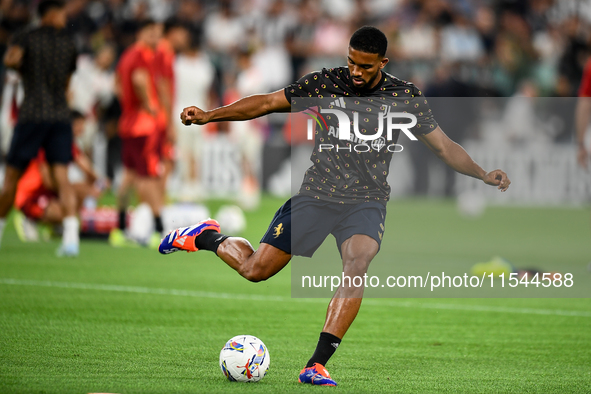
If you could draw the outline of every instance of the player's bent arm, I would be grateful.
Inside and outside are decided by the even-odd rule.
[[[91,160],[83,153],[79,153],[74,159],[74,161],[86,176],[89,182],[94,182],[99,178],[94,169]]]
[[[131,81],[135,92],[141,102],[142,107],[147,111],[153,115],[157,115],[155,114],[156,109],[152,108],[151,105],[148,92],[150,75],[147,70],[139,68],[132,72],[131,77]]]
[[[15,45],[13,45],[8,47],[5,53],[3,61],[5,66],[8,68],[12,68],[17,70],[21,67],[24,51],[22,47]]]
[[[231,104],[208,111],[203,111],[196,107],[186,107],[181,115],[182,123],[189,124],[193,123],[202,125],[210,122],[231,121],[239,121],[250,120],[274,112],[289,112],[291,108],[291,104],[287,99],[283,89],[267,94],[259,94],[245,97]]]
[[[498,186],[501,191],[506,191],[511,182],[503,171],[497,170],[487,172],[478,165],[459,144],[453,141],[442,131],[440,127],[438,127],[428,134],[416,137],[422,142],[445,163],[454,170],[458,172],[481,180],[490,185]]]

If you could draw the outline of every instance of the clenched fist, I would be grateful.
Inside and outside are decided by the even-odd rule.
[[[499,169],[486,173],[482,180],[488,185],[497,186],[498,189],[504,192],[508,189],[511,182],[505,172]]]
[[[206,112],[195,106],[184,108],[183,112],[180,115],[181,120],[184,125],[189,125],[193,124],[202,125],[208,123],[208,117]]]

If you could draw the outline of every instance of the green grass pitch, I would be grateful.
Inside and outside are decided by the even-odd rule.
[[[257,284],[246,282],[209,252],[163,256],[145,249],[114,249],[99,241],[83,241],[80,259],[60,259],[53,256],[58,243],[21,244],[9,224],[0,251],[0,393],[276,393],[280,392],[401,393],[459,392],[472,393],[513,392],[564,393],[591,392],[591,303],[589,299],[367,299],[336,355],[330,361],[327,368],[339,385],[336,389],[304,386],[296,382],[298,373],[313,351],[324,319],[328,299],[290,299],[290,266],[271,280]],[[452,201],[402,200],[394,203],[396,215],[390,209],[381,253],[392,253],[401,264],[412,262],[413,258],[457,260],[466,263],[483,261],[498,253],[511,260],[538,267],[559,260],[570,266],[586,266],[591,259],[591,239],[588,209],[489,208],[482,218],[470,221],[457,215]],[[259,383],[246,384],[227,382],[218,367],[219,350],[230,337],[249,333],[262,339],[269,348],[272,364],[266,377]],[[248,229],[244,235],[256,244],[282,200],[265,198],[260,211],[248,214]]]

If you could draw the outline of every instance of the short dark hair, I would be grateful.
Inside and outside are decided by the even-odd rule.
[[[148,27],[150,27],[157,24],[158,23],[154,20],[150,18],[147,18],[137,22],[137,28],[136,32],[138,32]]]
[[[44,0],[39,3],[37,10],[37,12],[40,18],[42,18],[50,11],[54,9],[63,9],[65,6],[65,2],[62,0]]]
[[[387,39],[384,33],[375,27],[369,26],[363,26],[353,33],[350,40],[349,45],[353,49],[368,53],[376,53],[380,56],[384,57],[387,47]]]
[[[176,18],[170,18],[164,22],[164,34],[166,34],[172,30],[178,28],[183,29],[190,30],[185,22],[183,22],[180,20]]]

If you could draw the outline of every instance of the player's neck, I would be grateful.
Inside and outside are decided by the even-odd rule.
[[[367,90],[372,90],[381,82],[382,78],[382,72],[383,71],[379,70],[377,75],[375,79],[371,85],[371,86],[368,87]]]
[[[42,27],[49,27],[57,30],[61,30],[62,28],[61,26],[55,25],[57,24],[52,21],[54,20],[41,20],[40,25]]]

